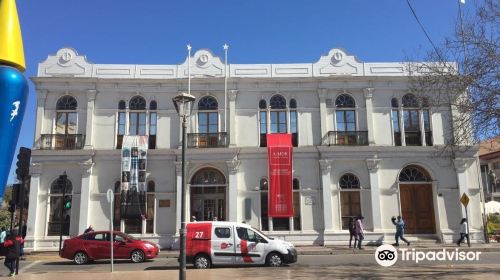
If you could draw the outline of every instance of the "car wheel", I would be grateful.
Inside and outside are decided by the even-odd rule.
[[[193,261],[193,264],[196,269],[205,269],[210,268],[211,264],[210,258],[208,256],[201,254],[195,257]]]
[[[283,263],[283,259],[281,255],[281,254],[273,252],[268,255],[266,260],[266,264],[271,267],[278,267],[282,265]]]
[[[144,253],[140,250],[134,250],[131,254],[131,261],[134,263],[139,263],[144,261]]]
[[[88,257],[86,253],[84,252],[77,252],[74,256],[74,263],[80,265],[86,264],[88,261]]]

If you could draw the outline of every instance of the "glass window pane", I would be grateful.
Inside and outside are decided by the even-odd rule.
[[[346,111],[346,122],[355,123],[355,111]]]
[[[136,113],[130,113],[129,118],[130,122],[129,133],[131,135],[137,135],[138,131],[137,132],[138,124],[138,117]]]
[[[271,124],[271,133],[277,133],[278,132],[278,128],[277,124]]]
[[[336,119],[337,123],[341,123],[345,122],[344,117],[344,111],[337,111],[336,114]]]
[[[260,112],[260,133],[262,134],[266,134],[267,132],[267,123],[266,112]]]
[[[424,130],[427,131],[431,131],[430,123],[430,119],[429,112],[428,110],[424,110],[423,112],[424,126]]]
[[[297,131],[297,113],[295,111],[291,111],[293,112],[290,112],[290,127],[291,133],[296,133]]]
[[[217,125],[218,123],[218,114],[216,113],[209,113],[209,123],[212,124]]]
[[[217,133],[218,131],[218,127],[215,123],[215,125],[209,125],[209,128],[208,133]]]
[[[404,109],[403,114],[404,126],[405,130],[410,130],[410,115],[409,111],[405,110]]]
[[[279,112],[279,122],[281,123],[285,123],[286,125],[286,112]]]
[[[140,113],[139,116],[139,135],[146,135],[146,113]]]
[[[347,124],[347,129],[345,130],[350,131],[356,131],[356,125],[353,123],[347,123],[346,126]]]
[[[68,113],[67,119],[68,118],[67,134],[76,134],[77,130],[77,113]]]
[[[393,110],[392,113],[392,119],[394,132],[400,132],[399,121],[399,116],[398,111]]]
[[[67,121],[66,119],[67,113],[57,113],[56,124],[56,128],[55,130],[56,134],[65,134],[66,132],[66,125]]]
[[[337,131],[346,131],[346,127],[345,123],[341,122],[343,123],[337,123]]]
[[[201,125],[200,123],[198,132],[201,133],[208,133],[208,126],[206,125]]]
[[[280,124],[279,127],[279,133],[286,133],[287,131],[286,124]]]
[[[198,113],[198,122],[200,126],[202,125],[206,125],[207,123],[207,113]]]
[[[278,121],[278,112],[270,112],[271,125],[272,124],[276,124]]]

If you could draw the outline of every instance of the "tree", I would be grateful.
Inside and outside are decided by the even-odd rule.
[[[467,15],[457,21],[454,34],[445,40],[444,44],[440,48],[436,47],[428,55],[427,60],[434,63],[409,63],[410,79],[410,87],[412,91],[422,98],[427,98],[432,108],[446,116],[447,125],[452,128],[446,138],[445,150],[454,153],[468,148],[480,141],[500,135],[500,92],[499,88],[500,64],[500,2],[493,0],[484,0],[472,15]]]

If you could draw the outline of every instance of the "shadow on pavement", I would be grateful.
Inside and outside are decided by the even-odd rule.
[[[43,263],[43,265],[57,265],[61,266],[68,265],[73,265],[76,267],[84,267],[90,265],[109,265],[111,261],[109,260],[100,260],[96,261],[90,261],[86,264],[82,265],[78,265],[71,261],[67,261],[47,262]],[[129,260],[114,260],[114,264],[130,264],[134,265],[136,263],[134,263]],[[145,260],[144,263],[149,263],[154,262],[151,260]]]

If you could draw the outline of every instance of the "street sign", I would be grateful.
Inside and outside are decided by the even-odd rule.
[[[460,202],[465,206],[463,207],[467,207],[468,204],[470,200],[467,194],[464,192],[460,199]]]
[[[108,203],[111,203],[113,199],[114,194],[112,189],[108,189],[107,194],[107,199]]]

